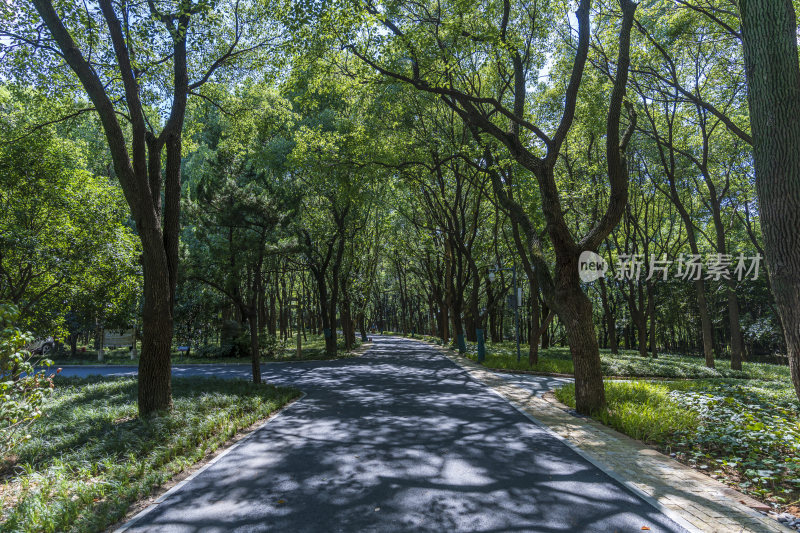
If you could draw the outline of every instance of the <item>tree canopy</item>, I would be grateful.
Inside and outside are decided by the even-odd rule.
[[[784,353],[800,395],[800,284],[797,215],[796,113],[785,111],[780,97],[797,98],[797,21],[792,1],[669,0],[635,3],[629,0],[432,2],[352,0],[326,3],[101,0],[82,4],[33,0],[0,6],[0,129],[0,200],[0,299],[16,303],[29,327],[45,333],[64,326],[68,311],[124,324],[142,306],[139,406],[143,414],[168,407],[172,335],[189,344],[221,343],[226,323],[246,324],[254,381],[260,381],[259,356],[279,339],[308,331],[323,335],[329,356],[375,329],[427,333],[466,351],[467,343],[502,342],[516,322],[533,368],[541,346],[568,345],[575,368],[577,410],[586,414],[605,405],[599,350],[636,349],[643,358],[666,351],[697,355],[711,368],[722,358],[739,370],[744,360]],[[784,68],[754,74],[771,55],[780,54]],[[585,280],[586,256],[606,275]]]

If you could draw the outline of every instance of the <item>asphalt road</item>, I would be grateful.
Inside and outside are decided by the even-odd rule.
[[[265,365],[264,378],[272,383],[297,386],[308,395],[287,409],[233,450],[129,525],[127,531],[190,532],[262,531],[296,532],[427,531],[641,532],[645,525],[651,532],[684,530],[571,450],[554,436],[519,413],[506,401],[470,377],[430,346],[401,338],[376,337],[374,346],[362,357],[346,360]],[[226,374],[248,376],[247,367],[220,367],[176,369],[176,375]],[[97,368],[72,369],[64,374],[97,373]],[[126,373],[125,369],[105,369],[104,373]]]

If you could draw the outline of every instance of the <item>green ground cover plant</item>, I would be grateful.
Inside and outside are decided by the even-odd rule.
[[[795,505],[800,498],[800,406],[789,381],[712,379],[708,380],[665,382],[620,382],[606,381],[607,408],[594,414],[594,418],[632,437],[657,446],[677,459],[762,500],[780,506]],[[555,391],[556,398],[574,408],[574,385],[568,384]]]
[[[151,493],[174,476],[204,458],[242,430],[267,417],[300,395],[298,390],[250,383],[242,380],[192,379],[173,378],[174,410],[145,419],[137,417],[135,378],[95,378],[56,378],[54,391],[43,407],[44,415],[29,427],[31,438],[21,445],[0,476],[1,530],[10,532],[47,531],[99,531],[122,519],[132,504]]]

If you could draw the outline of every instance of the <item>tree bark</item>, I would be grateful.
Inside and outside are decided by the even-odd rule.
[[[798,59],[795,12],[792,0],[740,0],[739,4],[747,82],[756,182],[765,252],[774,294],[785,333],[790,370],[796,393],[800,397],[800,152],[800,70]]]
[[[256,309],[249,309],[247,312],[247,316],[250,333],[250,340],[251,362],[253,383],[260,384],[262,380],[261,376],[260,361],[259,329],[258,316]]]
[[[605,405],[605,395],[601,364],[599,354],[599,348],[592,319],[592,304],[577,281],[568,285],[557,291],[560,303],[559,315],[565,326],[568,343],[574,364],[576,404],[578,412],[587,413]],[[578,271],[576,258],[575,270],[576,276]]]
[[[612,354],[618,354],[618,341],[616,329],[616,317],[607,290],[605,279],[601,277],[598,282],[600,288],[601,302],[603,309],[607,328],[609,348]]]
[[[170,297],[169,278],[166,271],[164,248],[148,251],[148,247],[143,247],[144,291],[142,318],[142,329],[141,350],[138,369],[138,405],[140,416],[171,408],[171,362],[170,353],[173,330],[172,303]]]

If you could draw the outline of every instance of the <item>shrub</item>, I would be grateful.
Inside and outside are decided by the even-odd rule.
[[[211,359],[222,358],[227,358],[232,356],[233,348],[230,346],[222,346],[206,345],[198,348],[193,352],[194,356],[200,358],[207,358]]]
[[[262,355],[268,358],[275,358],[279,351],[279,349],[286,346],[280,344],[276,335],[264,332],[262,332],[260,336],[260,350]],[[248,347],[248,354],[249,352],[249,345]]]
[[[30,423],[41,416],[41,407],[46,394],[50,392],[53,386],[51,376],[46,375],[44,370],[36,370],[35,366],[49,366],[53,363],[47,359],[34,362],[30,353],[22,348],[33,340],[30,334],[24,333],[13,325],[18,316],[18,310],[11,304],[0,304],[0,458],[4,463],[11,453],[18,445],[29,437],[26,430]]]

